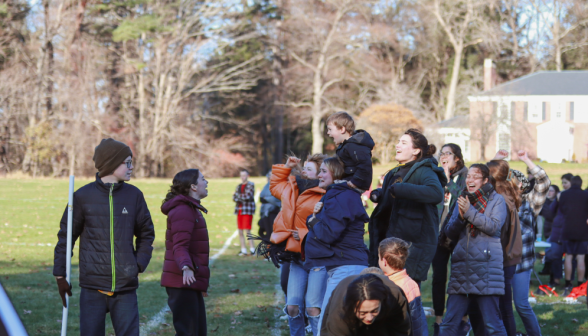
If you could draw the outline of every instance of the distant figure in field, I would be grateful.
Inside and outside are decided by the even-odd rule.
[[[236,203],[235,208],[235,213],[237,216],[237,226],[238,226],[241,249],[238,255],[243,256],[248,255],[245,235],[251,232],[253,216],[256,210],[254,198],[255,192],[255,187],[253,182],[249,181],[248,182],[249,172],[244,169],[240,172],[240,176],[242,183],[238,185],[234,194],[233,195],[233,201]],[[249,242],[251,255],[255,251],[252,239]]]
[[[130,180],[133,167],[131,149],[123,143],[110,138],[102,140],[95,150],[93,158],[97,171],[96,180],[75,191],[73,205],[72,250],[77,239],[80,239],[79,259],[80,307],[80,329],[84,336],[105,336],[105,316],[109,311],[116,335],[139,336],[139,315],[136,290],[138,286],[138,274],[145,271],[151,259],[155,235],[151,216],[142,192],[134,186],[124,183]],[[73,251],[66,251],[67,237],[67,208],[61,220],[57,244],[55,248],[53,274],[56,279],[63,305],[66,305],[65,294],[71,295],[71,285],[66,280],[66,254]]]

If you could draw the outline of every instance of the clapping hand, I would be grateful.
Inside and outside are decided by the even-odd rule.
[[[457,202],[458,202],[460,216],[463,220],[465,214],[469,209],[471,205],[470,202],[464,197],[462,196],[458,198]]]

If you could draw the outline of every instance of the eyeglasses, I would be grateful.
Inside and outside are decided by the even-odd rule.
[[[440,157],[447,156],[455,155],[453,153],[449,152],[440,152]]]
[[[470,175],[468,174],[466,178],[467,179],[475,179],[473,180],[483,179],[483,176],[481,175]]]
[[[127,161],[125,161],[121,164],[126,164],[126,166],[129,170],[133,165],[133,161],[131,160]]]

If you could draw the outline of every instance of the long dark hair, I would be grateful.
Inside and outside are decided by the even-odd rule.
[[[441,152],[442,151],[444,147],[450,147],[453,153],[459,160],[456,164],[456,166],[450,170],[450,173],[453,174],[458,171],[462,169],[465,165],[463,157],[462,151],[459,145],[452,143],[446,143],[448,144],[444,144],[441,148]]]
[[[166,195],[165,199],[163,200],[162,205],[168,201],[179,195],[189,196],[189,191],[192,184],[197,185],[200,174],[199,169],[188,169],[180,172],[175,175],[172,182],[170,189]]]
[[[381,308],[378,316],[382,316],[387,313],[391,305],[392,296],[390,290],[376,274],[366,274],[360,276],[351,282],[347,288],[347,293],[344,299],[343,305],[344,315],[344,320],[350,329],[356,331],[362,325],[356,315],[357,311],[365,300],[377,300],[381,302]]]
[[[488,178],[488,183],[491,183],[496,189],[496,180],[494,179],[490,173],[490,170],[488,166],[484,164],[479,163],[473,164],[472,164],[469,169],[476,168],[482,173],[482,178],[484,179]]]
[[[403,133],[410,136],[412,140],[413,148],[416,149],[420,149],[420,153],[417,157],[417,160],[430,157],[436,152],[436,146],[432,144],[429,144],[427,139],[418,129],[412,128]]]

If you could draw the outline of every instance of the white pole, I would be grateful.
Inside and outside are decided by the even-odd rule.
[[[73,210],[74,179],[74,175],[70,175],[69,184],[68,212],[67,223],[66,267],[66,279],[67,283],[71,285],[71,264],[72,242],[72,232]],[[68,311],[69,307],[69,297],[66,293],[65,297],[66,299],[66,307],[63,307],[61,336],[65,336],[67,333]]]

